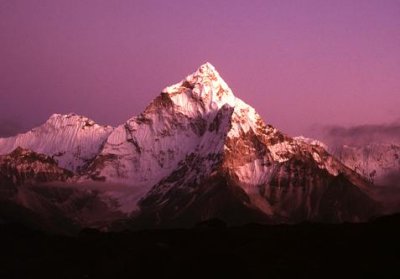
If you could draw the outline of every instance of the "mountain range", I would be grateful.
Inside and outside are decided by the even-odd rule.
[[[54,114],[42,125],[26,133],[0,140],[0,222],[20,222],[36,228],[60,232],[75,232],[86,226],[106,230],[119,230],[127,228],[170,227],[187,227],[206,220],[218,218],[233,226],[253,222],[274,224],[278,223],[319,222],[361,222],[380,214],[382,206],[375,197],[369,169],[365,173],[356,165],[345,159],[345,164],[328,152],[321,142],[300,137],[293,138],[266,123],[253,108],[235,96],[216,70],[210,63],[206,63],[179,83],[165,88],[147,107],[142,113],[115,127],[98,125],[88,118],[73,114],[64,115]]]

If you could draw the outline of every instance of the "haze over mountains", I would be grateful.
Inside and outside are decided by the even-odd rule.
[[[364,167],[362,171],[345,156],[339,156],[345,164],[328,153],[322,143],[301,138],[291,138],[263,121],[254,109],[236,97],[211,64],[207,63],[179,83],[165,88],[148,106],[141,114],[116,127],[102,126],[85,117],[72,114],[66,115],[53,114],[46,123],[26,133],[13,137],[0,139],[0,183],[1,199],[0,218],[5,222],[29,223],[43,229],[62,231],[73,231],[88,226],[107,230],[129,228],[192,226],[199,222],[218,217],[231,225],[251,222],[272,223],[293,223],[305,221],[324,222],[364,221],[382,213],[381,206],[374,193],[372,181],[364,176],[370,169]],[[390,165],[396,172],[396,165]]]
[[[346,165],[364,177],[374,185],[373,189],[376,193],[379,199],[383,200],[388,212],[398,212],[400,208],[400,121],[395,121],[391,123],[380,125],[361,125],[350,127],[343,127],[337,126],[327,127],[322,131],[321,136],[322,140],[326,143],[328,150]]]

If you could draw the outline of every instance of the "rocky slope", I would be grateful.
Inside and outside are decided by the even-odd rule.
[[[18,147],[8,155],[0,156],[0,221],[22,223],[36,229],[46,230],[61,233],[76,233],[83,227],[90,226],[103,227],[112,220],[121,218],[122,214],[115,210],[114,201],[96,189],[90,189],[70,183],[73,176],[71,171],[60,168],[55,160],[51,157]]]
[[[97,125],[79,116],[54,116],[42,126],[24,135],[0,140],[0,150],[7,152],[21,143],[35,151],[53,156],[60,166],[75,171],[74,181],[80,186],[96,181],[100,185],[126,185],[123,191],[108,188],[99,196],[99,200],[108,199],[107,205],[112,204],[113,213],[117,209],[131,215],[129,221],[118,224],[136,227],[153,226],[175,226],[190,225],[210,218],[219,217],[231,224],[246,223],[250,221],[275,223],[279,222],[320,221],[328,222],[361,221],[376,213],[377,205],[368,195],[368,183],[329,154],[321,145],[290,137],[264,122],[254,109],[235,96],[211,64],[207,63],[179,83],[166,88],[141,114],[114,129]]]
[[[200,117],[209,120],[204,122],[205,132],[197,136],[206,138],[182,158],[173,172],[159,181],[139,202],[140,212],[137,220],[164,225],[176,223],[188,223],[218,216],[236,223],[251,220],[266,222],[296,222],[304,220],[327,221],[354,221],[363,220],[375,210],[375,203],[362,191],[367,191],[367,185],[365,181],[326,152],[321,146],[311,144],[286,136],[273,127],[265,124],[261,118],[252,108],[236,97],[211,65],[205,64],[195,73],[176,85],[167,88],[162,92],[163,99],[169,97],[172,109],[209,116],[218,115],[213,118]],[[170,138],[166,137],[159,140],[171,142]],[[196,111],[192,107],[201,108]]]
[[[380,142],[372,142],[367,144],[347,145],[338,146],[332,149],[333,154],[343,162],[347,166],[362,176],[371,183],[370,191],[373,192],[374,198],[383,204],[384,210],[385,213],[390,214],[395,213],[400,211],[400,157],[400,146],[395,140],[390,143]]]
[[[345,145],[340,147],[336,147],[333,151],[336,156],[347,166],[368,179],[373,183],[378,185],[385,184],[388,177],[397,173],[400,177],[400,145],[396,144],[373,143],[362,146],[353,146]],[[400,186],[400,181],[398,185]]]
[[[0,156],[0,176],[1,174],[0,184],[6,184],[14,186],[17,186],[25,184],[33,184],[42,182],[57,181],[64,181],[71,177],[72,177],[72,172],[59,167],[56,161],[52,158],[43,154],[39,154],[29,150],[17,147],[14,151],[7,155]]]

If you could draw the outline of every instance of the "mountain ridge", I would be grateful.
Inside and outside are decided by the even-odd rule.
[[[101,183],[116,183],[126,185],[126,190],[119,192],[115,190],[108,190],[102,195],[116,201],[112,211],[118,210],[133,217],[127,219],[127,223],[144,224],[154,226],[165,226],[192,223],[215,217],[222,217],[236,223],[242,223],[250,220],[262,222],[277,222],[324,221],[328,222],[361,221],[374,214],[377,207],[375,202],[368,194],[368,185],[365,181],[331,155],[320,145],[307,142],[303,139],[291,138],[265,122],[253,108],[235,96],[229,87],[210,63],[206,63],[182,81],[167,87],[149,104],[143,112],[115,128],[97,125],[88,118],[74,115],[54,115],[42,126],[18,137],[0,140],[0,153],[18,142],[25,143],[25,147],[54,158],[60,166],[72,170],[75,174],[69,183],[84,185],[93,181]],[[41,141],[38,132],[46,135]],[[33,144],[27,139],[30,135],[33,139]]]

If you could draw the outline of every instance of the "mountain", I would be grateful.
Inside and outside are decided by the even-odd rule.
[[[32,151],[18,147],[8,155],[0,156],[0,171],[1,178],[0,183],[4,183],[7,182],[7,185],[11,185],[16,186],[24,184],[31,183],[54,181],[64,181],[73,175],[70,171],[60,168],[54,159],[45,155],[36,153]]]
[[[271,126],[265,124],[255,110],[236,97],[211,65],[205,64],[196,72],[177,84],[165,89],[162,94],[172,100],[171,109],[190,114],[213,116],[218,112],[224,117],[218,116],[204,124],[206,133],[198,135],[206,138],[207,146],[202,142],[181,160],[176,170],[156,184],[139,203],[144,220],[152,217],[153,222],[170,224],[174,222],[180,223],[192,220],[205,219],[217,216],[223,219],[237,218],[231,222],[259,221],[296,222],[304,220],[324,220],[328,221],[361,220],[370,214],[371,204],[368,198],[359,188],[367,188],[362,180],[326,152],[323,148],[290,138]],[[219,138],[217,147],[209,138],[213,136]],[[213,129],[215,122],[220,123],[218,131]],[[246,214],[230,214],[235,210]]]
[[[76,172],[80,170],[97,155],[101,147],[108,136],[112,132],[113,128],[109,126],[101,126],[97,124],[92,120],[85,117],[72,114],[64,115],[54,114],[42,125],[26,133],[17,135],[18,136],[7,138],[0,138],[0,155],[9,153],[18,147],[20,147],[31,150],[35,152],[47,155],[51,157],[57,161],[60,167]]]
[[[179,83],[165,88],[141,114],[114,128],[98,125],[83,117],[74,115],[52,116],[44,125],[25,134],[0,140],[0,151],[7,153],[18,145],[52,157],[59,167],[73,171],[74,175],[64,187],[83,188],[92,185],[100,194],[96,197],[110,208],[108,212],[117,213],[121,221],[111,224],[111,228],[132,227],[137,228],[190,226],[206,219],[219,218],[231,224],[254,222],[273,223],[291,223],[305,221],[338,222],[364,220],[377,213],[378,205],[369,195],[369,183],[328,153],[322,145],[299,138],[291,138],[270,125],[266,124],[253,108],[237,98],[212,65],[207,63]],[[73,213],[79,215],[79,210]]]
[[[326,145],[324,145],[327,150],[341,161],[345,165],[360,175],[371,184],[370,189],[371,194],[383,205],[385,214],[392,214],[400,211],[400,143],[399,139],[400,131],[400,124],[397,122],[387,124],[361,125],[346,127],[337,126],[325,127],[319,131],[320,136]]]
[[[326,145],[326,149],[343,162],[347,166],[364,177],[377,187],[384,187],[389,185],[396,186],[400,189],[400,185],[399,181],[400,175],[400,123],[397,121],[390,123],[363,125],[358,125],[346,127],[336,126],[325,127],[319,130],[319,135]]]
[[[391,123],[345,126],[328,126],[317,128],[315,131],[323,142],[302,138],[311,144],[313,142],[322,146],[342,162],[346,166],[360,175],[370,184],[370,194],[383,205],[385,214],[390,214],[400,212],[400,136],[400,121],[395,121]]]
[[[377,143],[365,144],[367,145],[356,146],[342,145],[344,146],[337,147],[333,150],[334,154],[346,165],[361,175],[367,178],[373,183],[378,185],[385,184],[386,177],[400,173],[400,145],[392,143],[393,144]]]
[[[0,156],[0,221],[22,223],[36,229],[40,229],[60,233],[77,233],[82,227],[89,226],[101,227],[110,220],[121,218],[121,214],[114,208],[112,200],[95,189],[81,188],[67,182],[72,179],[73,175],[71,171],[60,168],[54,159],[48,156],[18,147],[8,155]]]
[[[386,214],[392,214],[400,211],[400,206],[399,202],[400,198],[400,145],[394,141],[390,143],[376,141],[364,144],[341,145],[331,148],[332,153],[348,167],[362,176],[372,184],[371,190],[375,199],[382,203]]]

